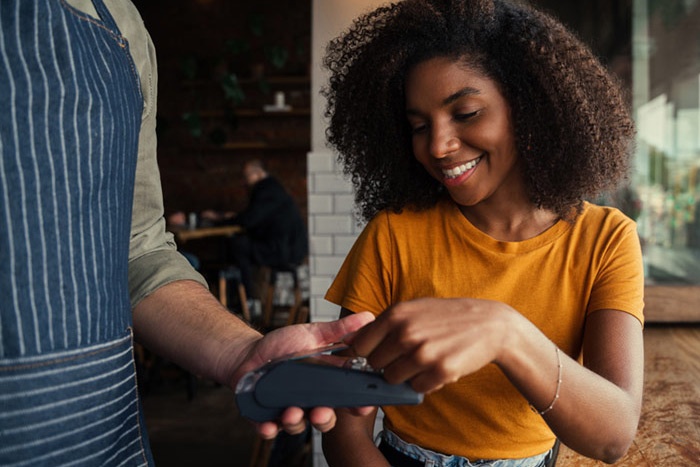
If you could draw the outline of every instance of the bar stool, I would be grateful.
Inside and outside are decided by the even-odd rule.
[[[297,435],[290,435],[284,432],[278,434],[276,438],[272,440],[264,440],[260,436],[256,436],[251,455],[249,467],[267,467],[271,465],[279,466],[284,465],[304,466],[308,465],[312,454],[312,432],[310,427],[307,423],[307,428],[304,433]]]
[[[302,292],[300,284],[298,269],[300,265],[289,265],[273,267],[265,266],[261,268],[262,274],[264,278],[263,283],[263,290],[261,295],[263,314],[263,320],[262,324],[266,328],[274,327],[274,314],[278,311],[287,311],[288,315],[285,325],[295,324],[305,322],[308,317],[308,307],[302,307]],[[275,292],[279,284],[279,278],[285,273],[291,275],[293,283],[292,291],[293,293],[293,304],[285,306],[279,306],[274,304]]]
[[[249,467],[268,467],[271,451],[273,446],[274,440],[266,440],[257,435],[254,443],[250,460]]]
[[[251,323],[251,316],[248,304],[247,295],[244,287],[242,283],[241,272],[236,266],[229,265],[219,270],[218,280],[219,298],[220,301],[224,307],[228,307],[228,301],[227,286],[228,282],[233,280],[237,282],[238,297],[241,304],[241,309],[244,319]]]

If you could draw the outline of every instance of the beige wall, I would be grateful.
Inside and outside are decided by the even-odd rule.
[[[324,133],[325,127],[322,118],[324,106],[323,99],[318,93],[322,84],[326,83],[327,75],[321,66],[326,45],[330,40],[349,27],[353,19],[363,13],[371,10],[375,7],[386,2],[379,0],[313,0],[312,13],[312,137],[312,152],[326,149]]]
[[[308,220],[310,240],[310,300],[312,320],[330,320],[338,317],[338,307],[327,302],[322,298],[361,228],[353,216],[353,197],[351,184],[341,176],[335,156],[327,146],[325,138],[326,123],[324,118],[325,100],[320,94],[321,87],[326,85],[328,74],[321,66],[327,43],[350,26],[354,18],[386,2],[386,0],[312,0],[312,68],[311,72],[312,144],[307,160]]]

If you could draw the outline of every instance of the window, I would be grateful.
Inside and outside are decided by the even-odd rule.
[[[559,18],[582,37],[629,89],[631,106],[637,126],[634,171],[630,186],[606,200],[637,221],[644,254],[646,283],[645,298],[645,314],[648,322],[700,322],[700,0],[591,0],[584,2],[569,0],[532,0]]]
[[[639,200],[638,228],[643,247],[647,285],[645,292],[645,312],[648,321],[700,321],[700,120],[700,6],[698,0],[632,0],[632,106],[638,130],[634,177],[631,194]]]
[[[634,196],[638,196],[641,209],[638,219],[639,232],[643,243],[647,281],[651,284],[700,284],[700,26],[700,3],[696,0],[635,0],[633,7],[633,108],[638,130],[634,183]]]

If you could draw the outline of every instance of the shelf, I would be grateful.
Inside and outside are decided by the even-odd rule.
[[[229,151],[232,151],[244,149],[253,149],[276,150],[288,149],[293,150],[310,150],[309,144],[295,143],[270,143],[263,141],[250,141],[246,142],[229,142],[222,145],[218,149]],[[212,150],[216,150],[215,146]]]
[[[310,144],[294,143],[270,143],[263,141],[237,141],[235,142],[228,142],[219,146],[209,145],[202,147],[187,146],[185,149],[190,152],[210,153],[219,152],[232,152],[244,150],[268,150],[273,151],[277,150],[310,151]]]
[[[260,78],[239,78],[238,83],[242,85],[257,85],[260,81],[264,81],[270,85],[310,85],[311,84],[311,80],[309,76],[264,76]],[[195,87],[220,86],[219,82],[213,79],[200,79],[196,80],[190,80],[182,82],[183,87]]]
[[[261,81],[265,81],[272,85],[310,85],[311,81],[310,76],[263,76],[260,78],[240,78],[239,83],[246,85],[256,84]]]
[[[265,111],[261,109],[242,109],[234,109],[233,112],[236,117],[252,118],[269,117],[311,117],[311,110],[308,108],[293,108],[288,111]],[[226,115],[224,111],[218,111],[212,110],[210,111],[202,111],[198,113],[201,118],[222,118]]]
[[[240,152],[291,152],[298,153],[310,151],[311,118],[312,112],[310,105],[310,75],[290,75],[286,76],[264,76],[260,79],[247,77],[238,79],[238,84],[245,89],[246,99],[236,105],[222,97],[222,90],[216,79],[200,79],[180,82],[186,91],[190,91],[192,95],[181,101],[182,106],[192,108],[201,121],[194,123],[200,126],[203,135],[213,135],[212,131],[219,131],[215,140],[205,138],[198,142],[190,140],[191,144],[186,143],[181,149],[187,153],[217,155]],[[273,92],[267,93],[255,88],[261,80],[265,81],[270,89],[287,94],[286,106],[273,107],[274,103],[278,103],[281,99]],[[213,143],[217,139],[227,141],[221,145]],[[186,126],[180,126],[180,131],[188,130]],[[178,119],[178,115],[172,115],[173,121]],[[188,92],[182,94],[188,96]]]

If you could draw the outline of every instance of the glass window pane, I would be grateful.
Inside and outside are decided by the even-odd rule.
[[[647,279],[650,283],[700,284],[700,179],[699,175],[700,163],[700,2],[696,0],[633,0],[633,107],[638,129],[633,193],[639,200],[641,209],[637,219],[644,250]]]

